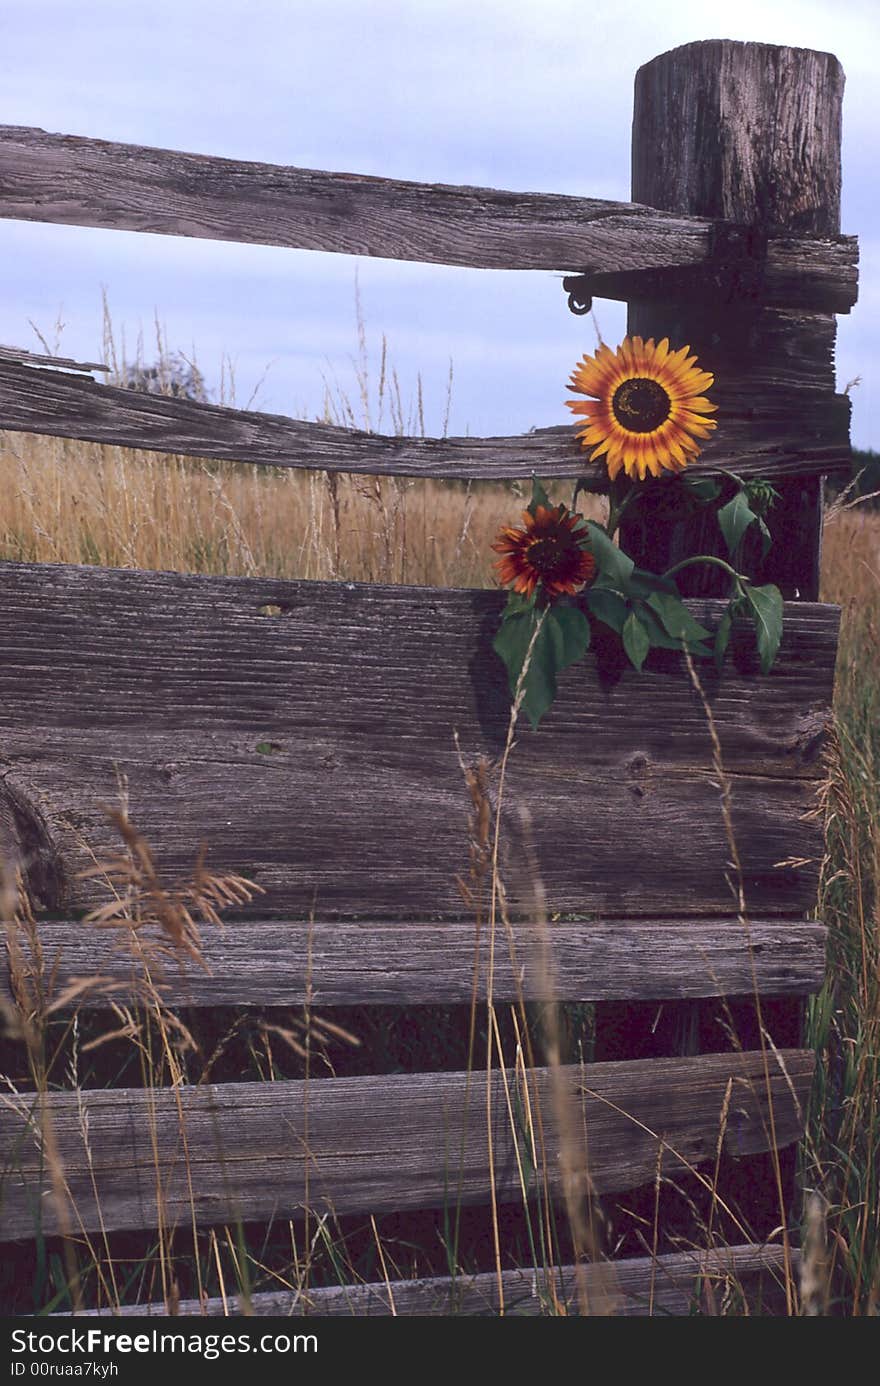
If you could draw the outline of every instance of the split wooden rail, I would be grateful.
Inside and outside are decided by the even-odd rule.
[[[87,868],[117,848],[106,814],[124,775],[131,813],[166,873],[185,872],[206,840],[211,864],[259,883],[259,909],[204,939],[210,970],[170,968],[168,999],[187,1006],[468,1003],[473,988],[496,999],[557,999],[600,1003],[599,1063],[564,1071],[563,1085],[578,1112],[583,1165],[599,1195],[629,1190],[692,1166],[789,1146],[800,1136],[814,1061],[789,1022],[824,974],[824,930],[813,918],[823,834],[814,806],[833,688],[838,612],[816,602],[821,474],[849,467],[848,401],[833,392],[834,317],[855,302],[855,241],[839,234],[841,69],[829,54],[723,42],[691,45],[656,59],[637,74],[633,204],[422,185],[251,164],[9,128],[0,129],[0,216],[578,276],[582,291],[628,299],[633,330],[687,340],[717,377],[718,427],[698,463],[765,477],[783,489],[767,573],[789,596],[780,659],[764,678],[748,638],[737,638],[724,674],[699,670],[721,748],[747,907],[744,917],[731,893],[731,848],[706,710],[677,654],[653,655],[641,676],[600,654],[565,676],[556,704],[537,735],[521,729],[508,770],[501,845],[514,923],[493,942],[464,918],[456,877],[467,863],[469,798],[460,767],[499,761],[507,732],[510,697],[491,643],[503,602],[501,593],[193,576],[44,564],[0,563],[0,832],[5,855],[22,869],[57,984],[98,971],[127,993],[132,962],[77,917],[108,897]],[[523,1174],[510,1100],[523,1075],[501,1070],[488,1090],[460,1072],[217,1085],[152,1092],[130,1089],[25,1095],[0,1110],[0,1236],[77,1233],[289,1217],[303,1210],[368,1213],[518,1198]],[[0,427],[259,464],[463,479],[579,476],[585,463],[571,430],[560,427],[513,439],[390,438],[114,388],[94,380],[91,367],[0,350]],[[617,1312],[685,1311],[697,1280],[782,1272],[783,1243],[624,1262],[616,1278]],[[758,993],[783,1042],[734,1051],[719,1029],[705,1051],[639,1057],[640,1009],[748,1000]],[[497,1311],[499,1282],[486,1278],[314,1291],[311,1313]],[[649,563],[689,550],[687,524],[660,516],[628,537]],[[545,1107],[549,1188],[561,1193],[551,1073],[534,1069],[521,1096]],[[48,1190],[41,1125],[48,1111],[66,1182],[67,1214]],[[507,1270],[508,1304],[537,1311],[541,1288]],[[555,919],[545,926],[519,862],[533,860]],[[257,1312],[302,1312],[296,1295],[256,1298]],[[693,608],[711,624],[722,610],[709,591]]]

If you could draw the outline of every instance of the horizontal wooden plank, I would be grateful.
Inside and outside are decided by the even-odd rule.
[[[729,1291],[746,1302],[752,1313],[764,1312],[784,1298],[785,1258],[781,1246],[746,1244],[713,1250],[677,1253],[586,1265],[560,1267],[549,1273],[528,1268],[505,1270],[501,1274],[504,1315],[535,1316],[555,1312],[577,1314],[585,1308],[578,1294],[586,1294],[586,1311],[593,1316],[631,1316],[717,1314]],[[502,1302],[496,1273],[462,1274],[457,1276],[310,1288],[297,1292],[257,1292],[244,1301],[235,1296],[184,1301],[175,1306],[175,1316],[220,1317],[244,1312],[253,1316],[481,1316],[498,1314]],[[77,1317],[168,1317],[165,1304],[154,1303],[99,1310],[80,1310]],[[791,1269],[797,1274],[801,1255],[795,1250],[790,1255]]]
[[[72,1229],[111,1230],[268,1219],[290,1216],[305,1208],[342,1214],[425,1208],[486,1201],[490,1186],[487,1131],[491,1128],[496,1195],[502,1201],[519,1195],[518,1146],[528,1135],[516,1113],[527,1109],[513,1072],[507,1075],[515,1126],[512,1130],[501,1074],[494,1074],[488,1098],[485,1082],[461,1073],[427,1073],[159,1089],[53,1092],[44,1099],[65,1179]],[[588,1146],[572,1157],[585,1160],[597,1193],[625,1190],[654,1179],[660,1161],[664,1174],[715,1159],[718,1144],[735,1157],[768,1149],[770,1103],[778,1148],[797,1140],[816,1057],[810,1051],[786,1050],[770,1056],[769,1084],[760,1052],[599,1064],[563,1070],[559,1084],[577,1113],[573,1125]],[[6,1109],[0,1135],[0,1167],[4,1172],[0,1238],[11,1241],[59,1231],[58,1209],[51,1197],[39,1121],[40,1102],[28,1095],[0,1098]],[[559,1140],[549,1071],[533,1070],[529,1087],[530,1110],[541,1109],[551,1189],[561,1189],[556,1154]]]
[[[205,842],[210,866],[254,878],[267,892],[255,908],[263,918],[462,918],[457,876],[468,873],[470,800],[453,737],[467,765],[497,764],[508,732],[509,700],[505,670],[491,647],[505,598],[501,592],[203,577],[69,566],[5,563],[0,567],[0,745],[3,798],[19,833],[34,895],[46,909],[81,909],[109,898],[107,886],[77,876],[120,845],[105,816],[125,779],[132,818],[147,837],[168,880],[189,869]],[[537,733],[522,725],[507,769],[501,864],[514,912],[533,909],[520,811],[529,810],[532,842],[551,910],[599,917],[720,916],[735,911],[728,875],[730,855],[703,706],[675,653],[652,655],[641,676],[621,663],[618,644],[597,634],[597,652],[561,677],[557,702]],[[782,649],[770,677],[760,676],[751,632],[738,630],[723,677],[708,662],[701,670],[732,785],[733,818],[752,916],[802,915],[814,907],[822,824],[801,819],[814,805],[825,724],[831,702],[838,609],[797,602],[787,606]],[[708,601],[691,607],[712,626],[724,607]]]
[[[517,437],[443,439],[389,436],[104,385],[87,376],[36,367],[0,357],[0,428],[156,451],[274,466],[417,477],[500,480],[532,476],[576,477],[588,470],[588,458],[571,425],[536,430]],[[718,426],[691,472],[727,466],[740,474],[776,480],[790,475],[820,474],[850,468],[849,399],[824,388],[800,387],[802,380],[825,379],[827,359],[803,361],[794,351],[787,362],[756,362],[746,378],[722,384],[713,394],[719,405]],[[565,383],[560,381],[560,401],[565,397]],[[591,470],[604,474],[598,462]]]
[[[480,999],[487,995],[490,966],[491,930],[452,922],[321,922],[243,921],[203,931],[203,952],[210,974],[157,947],[168,940],[153,928],[141,931],[140,944],[168,1004],[175,1006],[272,1005],[447,1004],[469,1003],[475,986]],[[704,921],[582,922],[554,921],[544,929],[518,923],[497,927],[491,969],[493,998],[572,1001],[677,999],[754,994],[802,995],[819,989],[824,975],[826,929],[819,924],[782,921],[739,921],[731,917]],[[144,975],[127,929],[100,928],[74,920],[40,924],[38,936],[45,964],[55,979],[55,994],[81,977],[99,977],[112,986],[115,1001],[136,994],[135,980]],[[107,1005],[107,991],[77,992],[76,1005]]]
[[[585,198],[427,184],[261,164],[47,133],[35,128],[0,126],[0,217],[178,235],[483,268],[618,271],[701,264],[714,258],[714,227],[710,221],[661,213],[640,205]],[[856,298],[856,245],[853,237],[787,238],[778,250],[772,238],[767,247],[762,290],[767,302],[826,311],[847,311]],[[743,258],[748,259],[747,234],[743,228]],[[738,253],[728,236],[727,256]]]

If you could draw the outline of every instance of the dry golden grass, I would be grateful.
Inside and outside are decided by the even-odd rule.
[[[490,543],[502,523],[514,522],[527,502],[528,483],[475,483],[368,477],[211,462],[36,435],[0,433],[0,559],[91,564],[221,575],[374,581],[408,584],[492,587]],[[554,488],[560,499],[569,497],[571,482]],[[580,497],[580,508],[598,504],[589,497]]]
[[[807,1041],[816,1049],[818,1060],[803,1160],[803,1185],[816,1193],[808,1205],[827,1225],[826,1274],[834,1312],[873,1316],[880,1314],[880,1166],[876,1157],[880,1125],[880,512],[856,508],[832,509],[823,559],[823,597],[841,603],[843,614],[835,696],[836,734],[830,748],[825,796],[826,848],[819,913],[829,930],[826,980],[821,992],[809,1000]]]
[[[28,561],[69,562],[226,575],[378,581],[416,584],[485,586],[489,580],[488,546],[499,525],[517,515],[523,486],[383,479],[217,463],[24,434],[0,434],[0,558]]]
[[[846,505],[838,510],[832,505],[826,518],[822,559],[822,600],[839,604],[842,609],[841,641],[838,662],[838,703],[854,696],[853,679],[863,691],[880,680],[880,510]]]
[[[838,508],[831,504],[826,515],[823,543],[822,568],[822,600],[840,603],[845,612],[873,609],[874,616],[880,603],[880,512],[859,506]]]

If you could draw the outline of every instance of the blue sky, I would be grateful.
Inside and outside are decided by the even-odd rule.
[[[880,228],[875,172],[877,75],[880,71],[880,8],[870,0],[741,0],[736,4],[623,0],[604,6],[566,0],[417,0],[156,0],[135,4],[127,0],[0,0],[0,121],[56,131],[242,158],[421,180],[628,199],[633,77],[638,66],[669,47],[700,38],[750,39],[831,50],[845,68],[843,229],[861,236],[861,302],[839,322],[838,377],[841,388],[855,376],[853,438],[858,446],[880,448]],[[309,417],[319,412],[325,379],[354,395],[356,273],[374,368],[383,332],[406,400],[422,375],[429,433],[442,429],[450,358],[454,369],[450,431],[507,434],[567,421],[565,381],[578,355],[596,345],[589,321],[568,314],[559,281],[551,275],[460,270],[257,247],[0,221],[0,342],[36,347],[30,319],[50,338],[59,313],[65,325],[60,344],[65,353],[93,358],[101,345],[101,290],[107,291],[117,335],[132,348],[142,327],[150,359],[155,315],[162,321],[169,345],[196,356],[210,383],[218,387],[223,354],[235,364],[237,402],[244,405],[261,377],[260,408]],[[614,341],[623,333],[623,306],[599,303],[602,334]]]

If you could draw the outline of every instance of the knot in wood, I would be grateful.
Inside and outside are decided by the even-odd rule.
[[[650,763],[645,753],[637,752],[630,756],[625,765],[627,780],[627,787],[634,798],[640,799],[645,796],[650,775]]]

